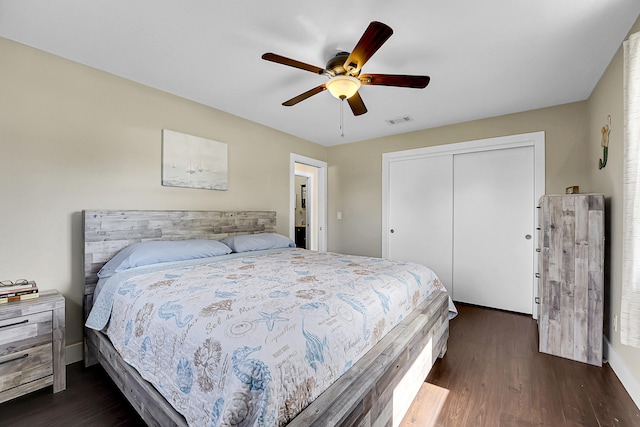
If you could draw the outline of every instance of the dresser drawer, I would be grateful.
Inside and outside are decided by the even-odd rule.
[[[52,375],[53,369],[52,344],[49,343],[0,357],[0,392]]]
[[[0,320],[0,361],[6,360],[6,356],[48,343],[52,342],[52,315],[51,311],[43,311],[43,312]]]

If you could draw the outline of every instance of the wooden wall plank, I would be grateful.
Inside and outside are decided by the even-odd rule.
[[[575,236],[574,234],[575,278],[576,284],[573,310],[574,314],[574,318],[573,357],[569,357],[575,360],[585,361],[588,359],[587,350],[588,328],[588,255],[589,249],[588,245],[589,225],[588,221],[589,205],[588,200],[589,196],[579,195],[574,197],[576,206]]]

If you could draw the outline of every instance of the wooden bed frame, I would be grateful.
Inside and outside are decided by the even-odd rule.
[[[347,372],[287,425],[291,427],[322,426],[398,426],[437,357],[443,357],[446,351],[449,327],[448,298],[446,292],[435,292],[388,334]],[[84,261],[84,320],[90,312],[99,269],[122,248],[137,242],[151,240],[176,240],[202,238],[219,240],[230,235],[264,232],[275,232],[276,214],[271,211],[83,211]],[[122,360],[105,335],[85,327],[84,353],[85,367],[99,362],[147,424],[155,426],[185,426],[186,421],[138,372]]]

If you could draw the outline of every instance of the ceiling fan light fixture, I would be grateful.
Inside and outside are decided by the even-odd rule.
[[[332,78],[326,83],[326,87],[333,96],[337,98],[342,100],[347,99],[351,97],[357,92],[361,85],[360,81],[356,78],[351,76],[345,75],[339,75]]]

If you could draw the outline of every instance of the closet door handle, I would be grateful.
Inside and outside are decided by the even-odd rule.
[[[533,237],[529,234],[526,234],[525,237],[526,240],[529,240]]]
[[[394,234],[393,233],[396,231],[394,229],[390,229],[390,233]]]

